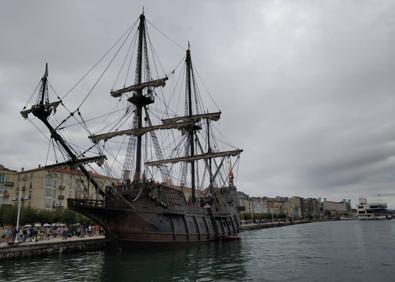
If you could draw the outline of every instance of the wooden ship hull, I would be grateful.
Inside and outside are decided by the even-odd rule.
[[[108,237],[119,242],[192,242],[218,240],[232,238],[238,238],[237,235],[240,231],[240,220],[236,187],[214,188],[217,195],[218,203],[210,207],[204,207],[188,204],[182,192],[176,189],[155,184],[151,186],[148,182],[139,199],[129,206],[121,200],[112,201],[79,199],[68,199],[68,204],[70,208],[98,222],[105,230]],[[123,198],[128,199],[135,197],[137,193],[129,192],[123,192]]]

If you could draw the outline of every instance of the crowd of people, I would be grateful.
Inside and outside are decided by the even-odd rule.
[[[0,226],[0,243],[4,243],[13,244],[14,242],[18,242],[22,243],[27,242],[34,242],[53,239],[54,238],[62,238],[64,241],[71,237],[75,237],[79,238],[90,237],[104,234],[102,227],[98,225],[87,225],[75,224],[67,226],[66,224],[45,224],[43,225],[39,224],[27,225],[21,226],[18,231],[16,227],[8,225]]]

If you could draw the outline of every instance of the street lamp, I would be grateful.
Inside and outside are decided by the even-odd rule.
[[[22,190],[21,188],[19,189],[18,202],[17,218],[16,229],[16,233],[14,241],[16,243],[18,243],[19,225],[20,219],[21,200],[22,196]]]

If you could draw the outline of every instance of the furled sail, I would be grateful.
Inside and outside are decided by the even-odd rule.
[[[23,110],[20,112],[23,118],[27,119],[29,114],[33,112],[33,111],[39,107],[42,107],[39,105],[33,105],[30,109],[24,110]],[[52,108],[55,112],[56,110],[56,109],[62,101],[55,101],[57,102],[53,102],[45,104],[44,105],[47,109],[52,111]]]
[[[94,156],[96,157],[91,157],[83,158],[75,160],[71,160],[64,162],[54,164],[45,166],[45,168],[51,168],[67,166],[78,166],[82,164],[85,164],[95,162],[100,166],[101,166],[106,159],[106,157],[104,156]]]
[[[150,132],[154,130],[173,129],[178,129],[193,125],[193,122],[183,122],[174,124],[173,123],[167,124],[157,125],[146,127],[136,128],[130,129],[111,132],[100,134],[94,135],[90,135],[89,138],[95,143],[96,143],[101,140],[107,140],[114,137],[122,135],[130,135],[141,136],[148,132]]]
[[[145,162],[145,165],[150,166],[159,166],[166,163],[188,162],[205,159],[224,157],[237,156],[244,150],[238,149],[234,150],[218,152],[214,152],[197,155],[192,156],[194,157],[187,156],[183,157],[175,158],[160,160],[155,161]]]
[[[218,121],[220,118],[221,112],[215,112],[213,113],[209,113],[199,114],[195,115],[178,117],[166,119],[165,119],[161,121],[165,124],[168,124],[182,122],[197,122],[201,120],[202,119],[208,119],[214,121]]]
[[[110,92],[111,96],[115,97],[119,97],[123,94],[128,92],[141,90],[147,87],[157,87],[161,86],[164,87],[168,79],[167,77],[159,79],[150,81],[137,84],[127,87],[121,88],[123,89],[115,90]]]

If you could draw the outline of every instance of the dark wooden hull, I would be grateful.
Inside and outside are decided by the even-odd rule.
[[[118,207],[106,205],[104,201],[100,201],[76,199],[68,199],[68,204],[70,208],[92,219],[101,224],[110,238],[122,242],[194,242],[218,240],[228,238],[237,238],[237,234],[240,232],[239,215],[237,208],[233,207],[229,207],[229,211],[222,209],[217,211],[212,207],[208,208],[191,206],[186,204],[175,207],[164,207],[156,204],[156,202],[149,199],[142,198],[141,201],[130,207]]]

